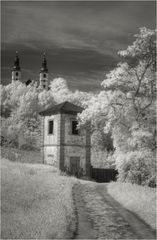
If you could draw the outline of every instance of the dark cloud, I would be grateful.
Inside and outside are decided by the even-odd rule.
[[[76,2],[47,2],[43,1],[23,2],[2,2],[2,82],[7,83],[10,81],[11,69],[16,49],[20,54],[20,59],[22,70],[22,77],[24,81],[30,78],[37,80],[41,63],[41,56],[43,51],[46,51],[50,76],[50,78],[60,76],[68,79],[70,88],[77,88],[87,90],[97,90],[100,86],[100,82],[104,79],[105,73],[114,67],[119,60],[116,52],[120,49],[125,49],[134,39],[133,35],[139,31],[138,28],[144,26],[151,28],[155,28],[155,2],[133,1],[109,1],[99,2],[95,1],[83,2],[80,1]]]

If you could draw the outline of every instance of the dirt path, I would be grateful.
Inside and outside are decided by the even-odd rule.
[[[75,236],[75,239],[126,239],[124,240],[131,239],[155,239],[155,232],[144,222],[131,212],[125,209],[110,196],[107,192],[105,185],[100,184],[88,183],[86,184],[76,184],[74,187],[74,200],[76,208],[77,224]]]
[[[76,184],[74,188],[74,199],[76,210],[77,223],[76,228],[75,239],[95,239],[96,235],[92,225],[92,222],[89,215],[85,205],[85,202],[83,198],[82,191],[82,187],[80,184]]]

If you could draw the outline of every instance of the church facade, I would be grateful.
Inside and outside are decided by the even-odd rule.
[[[49,86],[48,70],[46,57],[45,52],[43,55],[41,67],[39,74],[39,87],[42,89],[48,90]],[[17,51],[16,54],[13,67],[12,70],[12,83],[14,83],[16,81],[21,81],[21,77],[22,73],[20,65],[20,61],[19,56]],[[26,83],[26,85],[30,84],[31,82],[30,78]]]

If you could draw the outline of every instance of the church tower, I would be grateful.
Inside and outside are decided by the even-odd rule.
[[[18,52],[16,50],[16,57],[15,55],[14,65],[12,71],[12,83],[19,80],[20,82],[21,78],[21,70],[19,62]]]
[[[44,89],[48,90],[49,84],[48,75],[48,71],[46,57],[44,52],[43,57],[42,64],[39,76],[39,80],[40,84],[39,82],[39,87],[43,88]]]

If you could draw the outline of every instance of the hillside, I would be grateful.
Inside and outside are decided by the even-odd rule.
[[[36,150],[36,151],[21,150],[21,149],[9,147],[4,147],[4,146],[0,148],[1,152],[2,159],[3,158],[5,158],[11,160],[9,161],[14,161],[22,163],[29,163],[42,164],[42,157],[41,152]]]
[[[72,187],[76,179],[71,177],[60,176],[56,169],[51,166],[36,164],[31,164],[12,162],[3,158],[1,166],[2,170],[1,193],[2,206],[1,217],[2,222],[1,227],[3,239],[37,239],[70,238],[74,228],[75,228],[75,220],[73,210],[72,191]]]
[[[112,182],[107,185],[107,187],[108,193],[118,202],[125,208],[136,214],[154,229],[156,229],[156,189],[145,186],[141,186],[134,184],[128,183]]]

